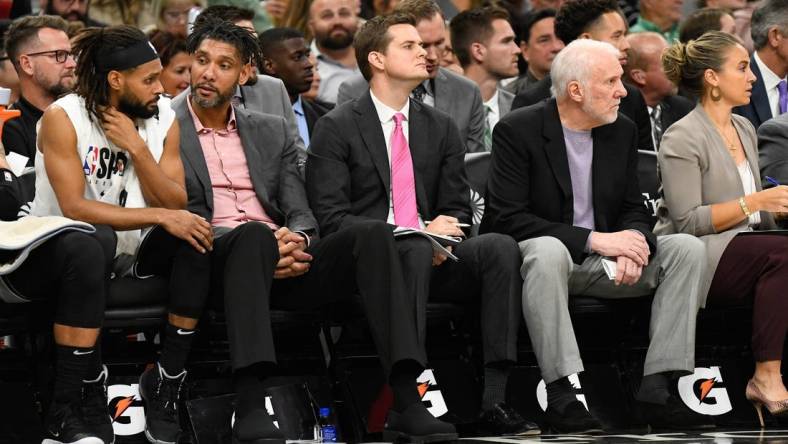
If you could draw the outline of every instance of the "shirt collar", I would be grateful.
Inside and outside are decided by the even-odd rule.
[[[190,97],[186,98],[187,105],[195,127],[197,133],[200,134],[212,131],[212,129],[204,127],[199,118],[195,113],[192,106]],[[236,117],[235,115],[234,108],[231,104],[230,109],[230,117],[227,123],[226,128],[227,131],[234,131],[237,127]]]
[[[777,87],[778,84],[782,79],[775,74],[760,58],[756,50],[753,57],[759,68],[760,69],[764,84],[766,90],[769,91]]]
[[[292,108],[294,112],[302,116],[304,115],[303,105],[301,96],[299,95],[296,101],[292,104]]]
[[[490,108],[492,112],[496,114],[497,115],[499,111],[499,100],[498,102],[499,93],[497,89],[496,90],[493,96],[486,102],[484,102],[484,105]]]
[[[404,106],[400,110],[396,110],[386,105],[377,98],[370,89],[370,94],[377,113],[380,121],[382,124],[391,121],[396,113],[402,113],[405,117],[406,122],[409,117],[409,106],[410,100],[407,100]]]

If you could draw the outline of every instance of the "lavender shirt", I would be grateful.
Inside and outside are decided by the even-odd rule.
[[[573,204],[573,225],[591,230],[595,230],[593,200],[592,175],[593,143],[591,131],[575,131],[563,126],[564,137],[574,199]]]

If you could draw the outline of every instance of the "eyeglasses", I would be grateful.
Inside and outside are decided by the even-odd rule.
[[[27,56],[47,56],[54,57],[57,63],[63,63],[73,54],[67,50],[51,50],[49,51],[45,51],[33,53],[25,54]]]

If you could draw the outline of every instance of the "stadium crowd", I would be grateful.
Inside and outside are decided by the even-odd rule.
[[[707,306],[753,305],[752,354],[756,366],[745,392],[759,414],[788,415],[788,394],[780,371],[788,318],[788,237],[774,232],[788,215],[788,35],[788,0],[701,0],[689,14],[682,0],[372,0],[273,0],[202,5],[191,0],[43,0],[39,6],[15,0],[5,31],[0,86],[11,89],[10,107],[22,115],[3,124],[0,171],[0,237],[62,216],[90,225],[73,225],[42,243],[0,277],[0,301],[43,301],[54,306],[55,377],[52,401],[44,420],[48,443],[113,443],[113,430],[106,408],[107,371],[99,342],[109,284],[116,277],[166,276],[170,283],[159,361],[139,377],[150,443],[176,443],[182,434],[179,409],[188,356],[205,307],[220,307],[225,312],[235,393],[233,443],[285,443],[264,405],[264,383],[277,369],[270,310],[315,308],[358,297],[393,396],[382,437],[388,441],[431,442],[456,440],[456,427],[432,416],[420,400],[416,379],[427,366],[426,314],[428,301],[479,302],[484,381],[479,424],[491,435],[539,435],[540,427],[505,403],[506,382],[517,359],[518,330],[525,325],[547,389],[547,423],[557,433],[594,433],[603,426],[577,399],[568,376],[584,371],[567,304],[571,294],[616,299],[652,296],[648,349],[635,397],[651,427],[705,428],[711,425],[668,390],[678,377],[694,371],[697,311]],[[473,217],[464,157],[473,153],[490,153],[484,212],[471,236]],[[645,151],[657,156],[661,190],[655,216],[644,202],[638,180],[638,158]],[[451,245],[440,250],[421,231]]]

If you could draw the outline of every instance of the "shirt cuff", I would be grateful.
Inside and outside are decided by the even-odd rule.
[[[306,232],[302,231],[295,231],[293,232],[300,235],[305,239],[307,247],[309,247],[311,242],[311,238],[310,237]]]

